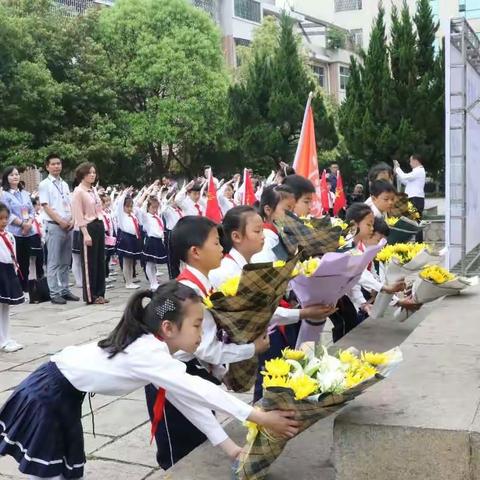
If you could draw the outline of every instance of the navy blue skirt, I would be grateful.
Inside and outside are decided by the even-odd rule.
[[[150,262],[158,264],[162,264],[167,263],[168,258],[167,253],[163,240],[160,238],[154,237],[150,237],[146,236],[145,238],[143,251],[142,255],[145,262]]]
[[[18,461],[20,471],[26,474],[46,478],[61,475],[67,479],[77,479],[83,477],[85,461],[83,430],[81,420],[81,407],[85,394],[75,389],[60,371],[54,362],[47,362],[27,377],[14,391],[0,411],[0,455],[10,455]]]
[[[141,255],[142,249],[142,244],[141,239],[138,239],[135,235],[118,230],[116,250],[119,256],[130,258],[137,258]]]
[[[80,241],[81,243],[80,237],[80,233],[78,230],[74,230],[73,232],[72,247],[72,253],[79,254],[81,253],[81,246]]]
[[[37,234],[35,234],[30,237],[29,236],[30,242],[30,255],[33,256],[39,257],[43,257],[43,247],[40,236]]]
[[[13,264],[0,262],[0,303],[11,305],[15,305],[24,303],[24,293]]]

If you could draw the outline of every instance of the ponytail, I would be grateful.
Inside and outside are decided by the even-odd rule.
[[[248,214],[253,214],[257,215],[257,211],[252,207],[247,205],[243,205],[232,208],[227,212],[219,229],[220,242],[225,252],[228,253],[233,248],[232,235],[234,231],[239,231],[242,235],[245,234],[247,220],[246,219]]]

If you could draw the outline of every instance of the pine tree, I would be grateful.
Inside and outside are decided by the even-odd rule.
[[[433,15],[429,0],[418,0],[417,11],[414,17],[414,21],[417,32],[416,64],[418,73],[422,78],[425,74],[433,72],[435,59],[435,49],[434,44],[435,40],[435,36],[439,26],[433,19]]]

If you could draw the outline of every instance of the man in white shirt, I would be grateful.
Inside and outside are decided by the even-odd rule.
[[[406,174],[401,168],[399,162],[396,160],[393,161],[395,174],[397,175],[401,183],[406,186],[405,191],[410,201],[412,202],[422,216],[425,203],[425,193],[424,191],[426,176],[425,170],[422,164],[422,157],[417,154],[412,154],[409,161],[412,171]]]
[[[39,184],[39,197],[43,210],[46,228],[46,242],[48,255],[47,260],[47,278],[52,304],[65,304],[67,300],[78,301],[79,297],[73,295],[69,288],[69,271],[72,258],[72,233],[73,225],[71,207],[71,195],[68,185],[60,176],[62,169],[62,162],[58,155],[50,154],[45,161],[45,166],[50,175]]]

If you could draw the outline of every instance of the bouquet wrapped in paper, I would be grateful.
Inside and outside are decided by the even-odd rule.
[[[413,203],[409,200],[407,195],[404,193],[397,193],[397,197],[393,208],[391,209],[390,214],[391,216],[399,218],[401,217],[405,217],[416,222],[420,222],[421,218],[420,213]]]
[[[392,245],[397,243],[404,242],[408,242],[414,239],[417,233],[422,230],[423,227],[416,221],[406,217],[402,216],[403,217],[390,217],[387,221],[390,228],[390,233],[387,238],[387,242]]]
[[[275,222],[278,228],[280,237],[289,255],[295,255],[299,249],[303,249],[303,259],[311,257],[320,256],[328,252],[335,252],[339,245],[339,239],[342,233],[342,228],[339,226],[332,226],[329,218],[316,219],[312,218],[304,221],[290,212],[286,212],[285,218],[280,222]]]
[[[216,322],[219,331],[224,333],[228,341],[239,344],[250,343],[265,332],[272,316],[286,290],[299,257],[300,253],[286,262],[255,264],[249,264],[245,265],[240,276],[229,279],[218,290],[206,299],[206,303]],[[254,384],[258,367],[257,356],[247,360],[230,364],[229,369],[224,379],[226,384],[233,390],[237,392],[249,391]]]
[[[444,259],[446,250],[445,249],[437,253],[430,251],[427,245],[423,243],[400,243],[393,245],[388,245],[381,250],[375,259],[383,264],[383,279],[386,285],[391,285],[402,280],[412,280],[417,278],[418,273],[426,264],[436,265],[441,263]],[[393,297],[393,294],[381,292],[376,296],[371,315],[374,318],[379,318],[383,316]]]
[[[266,361],[264,374],[264,396],[258,405],[265,410],[292,410],[296,412],[296,419],[302,421],[302,431],[319,420],[334,413],[369,387],[386,377],[402,360],[402,353],[398,347],[384,353],[359,352],[353,348],[339,352],[335,356],[329,355],[325,348],[319,358],[301,351],[285,349],[282,358]],[[236,473],[237,480],[261,480],[266,477],[269,467],[282,452],[288,440],[276,437],[270,432],[247,421],[248,432],[246,445]]]

